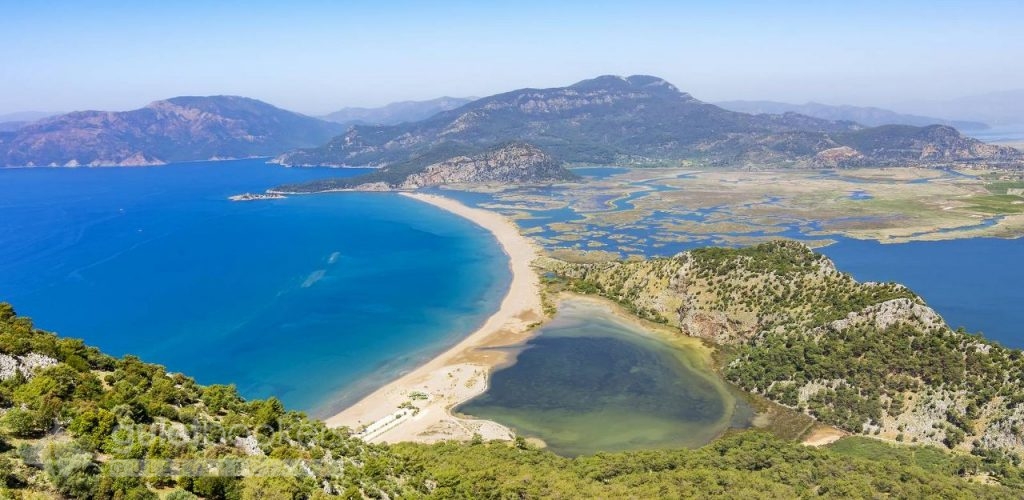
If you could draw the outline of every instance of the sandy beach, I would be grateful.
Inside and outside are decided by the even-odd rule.
[[[520,344],[531,335],[531,327],[545,318],[541,302],[539,277],[530,264],[540,255],[536,245],[522,235],[514,224],[500,214],[466,206],[456,201],[439,196],[417,193],[401,193],[406,196],[438,207],[468,219],[491,232],[508,256],[513,280],[499,308],[482,326],[455,346],[405,375],[379,389],[352,406],[326,420],[327,425],[333,427],[348,426],[369,442],[433,442],[450,439],[470,439],[475,433],[486,439],[511,439],[513,435],[509,429],[490,421],[458,418],[451,414],[451,408],[483,392],[486,388],[491,369],[507,361],[509,353],[489,348]]]

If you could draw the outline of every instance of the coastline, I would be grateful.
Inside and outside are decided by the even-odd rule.
[[[513,433],[504,426],[491,421],[459,418],[451,413],[452,408],[486,391],[488,377],[492,369],[508,361],[510,353],[494,348],[520,344],[529,337],[534,326],[545,319],[542,304],[539,278],[531,263],[541,255],[536,245],[520,233],[517,227],[502,215],[482,209],[468,207],[454,200],[440,196],[418,193],[399,193],[404,196],[429,204],[465,218],[490,232],[509,258],[512,281],[497,311],[475,331],[451,348],[410,372],[378,389],[358,402],[324,421],[330,427],[347,426],[370,443],[411,441],[428,443],[453,439],[470,439],[477,433],[484,439],[512,439]]]

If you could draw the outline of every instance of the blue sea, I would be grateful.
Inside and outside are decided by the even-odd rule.
[[[0,169],[0,300],[11,302],[20,314],[32,316],[38,327],[81,339],[114,355],[133,354],[195,377],[202,383],[234,383],[246,397],[278,396],[289,406],[323,417],[462,339],[496,310],[511,278],[503,252],[488,231],[447,212],[395,194],[339,193],[233,203],[226,197],[246,191],[260,192],[277,184],[361,173],[366,171],[318,168],[288,169],[258,159],[142,168],[36,169]]]
[[[962,327],[969,332],[982,334],[987,338],[1009,347],[1024,348],[1024,266],[1019,264],[1024,255],[1024,239],[975,238],[941,241],[928,241],[893,244],[838,238],[838,243],[818,250],[832,259],[840,270],[848,272],[861,281],[892,281],[902,283],[921,296],[954,328]]]

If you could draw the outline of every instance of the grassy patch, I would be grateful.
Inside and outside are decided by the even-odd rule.
[[[1024,197],[1004,194],[1002,195],[993,195],[972,197],[967,200],[972,204],[966,209],[981,212],[995,214],[1009,214],[1024,213]]]
[[[985,185],[987,190],[993,194],[1000,195],[1006,195],[1009,189],[1024,189],[1024,181],[997,181]]]

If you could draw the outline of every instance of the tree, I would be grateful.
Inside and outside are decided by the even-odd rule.
[[[46,426],[41,417],[34,411],[16,407],[6,411],[3,418],[3,424],[10,434],[16,437],[27,438],[36,437],[45,432]]]
[[[234,408],[242,400],[238,394],[236,387],[233,385],[213,385],[206,387],[203,391],[201,398],[204,404],[211,412],[218,413],[224,410]]]
[[[44,451],[43,455],[44,469],[50,479],[59,491],[65,495],[75,498],[90,498],[97,483],[99,470],[92,458],[92,454],[81,450],[74,445],[51,444]]]
[[[116,416],[111,412],[101,408],[89,408],[79,413],[72,421],[68,429],[74,436],[80,438],[82,441],[93,449],[98,449],[102,446],[103,442],[114,430],[117,424]]]
[[[279,418],[284,415],[285,411],[284,405],[276,398],[272,397],[265,400],[253,403],[255,410],[253,414],[254,425],[259,429],[268,429],[277,430],[279,427]]]

